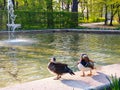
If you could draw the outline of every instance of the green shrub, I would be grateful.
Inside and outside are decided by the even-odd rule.
[[[120,78],[117,78],[116,74],[114,77],[112,74],[111,79],[107,77],[108,81],[109,79],[110,85],[110,89],[113,90],[120,90]]]
[[[21,23],[23,29],[38,29],[45,28],[43,29],[50,28],[69,28],[73,27],[73,28],[77,27],[78,23],[78,21],[74,19],[76,17],[72,17],[77,15],[75,14],[77,13],[65,12],[42,12],[26,11],[17,11],[15,12],[17,15],[16,23]],[[78,16],[80,16],[80,13],[78,13],[77,12]],[[81,17],[77,17],[80,18],[81,18]]]

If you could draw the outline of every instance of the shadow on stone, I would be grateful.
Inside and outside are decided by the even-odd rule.
[[[105,74],[100,72],[96,72],[99,74],[92,77],[92,78],[98,82],[102,83],[104,84],[93,89],[89,89],[92,90],[110,90],[110,83],[108,79],[107,80],[108,75]]]
[[[91,86],[87,83],[83,81],[79,80],[61,80],[62,83],[68,86],[75,88],[80,88],[78,89],[82,88],[81,89],[88,87],[89,87]]]
[[[96,72],[99,74],[97,75],[92,76],[93,79],[101,83],[103,83],[108,84],[109,82],[108,78],[107,80],[107,75],[103,73],[99,72]]]

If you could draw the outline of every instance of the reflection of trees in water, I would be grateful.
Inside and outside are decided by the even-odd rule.
[[[11,76],[12,76],[12,79],[13,77],[16,81],[20,81],[18,78],[19,69],[18,66],[18,61],[16,57],[16,53],[17,53],[16,49],[12,47],[9,47],[8,50],[7,55],[8,59],[6,65],[5,63],[5,68],[4,68],[7,73]]]
[[[18,74],[19,70],[17,68],[13,67],[14,70],[10,71],[9,70],[7,71],[15,80],[20,81],[18,78]]]
[[[53,43],[51,44],[53,45],[55,49],[60,50],[62,50],[60,51],[65,53],[66,51],[66,54],[69,53],[69,55],[75,56],[79,55],[77,54],[83,51],[88,51],[86,50],[87,48],[87,41],[88,43],[87,38],[85,35],[76,33],[63,33],[65,34],[61,33],[59,34],[55,34],[54,36],[55,38]],[[75,55],[72,55],[73,54]]]

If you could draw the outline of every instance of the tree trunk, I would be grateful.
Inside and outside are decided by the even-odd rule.
[[[108,25],[113,26],[113,22],[112,24],[113,20],[113,16],[114,18],[113,14],[111,15],[110,24]]]
[[[28,1],[26,0],[24,2],[24,6],[28,6]]]
[[[84,20],[85,15],[84,13],[85,7],[84,2],[81,1],[80,4],[81,12],[83,16],[82,16]]]
[[[100,11],[101,11],[100,16],[102,19],[103,15],[103,6]]]
[[[4,0],[4,9],[6,6],[6,0]]]
[[[73,0],[72,3],[72,12],[78,12],[78,0]]]
[[[68,2],[67,5],[66,9],[69,13],[70,4]]]
[[[1,19],[3,19],[2,15],[3,17],[3,12],[1,12],[0,15],[0,29],[4,29],[2,28],[3,24],[2,26],[3,20]]]
[[[18,9],[18,1],[16,1],[16,9]]]
[[[120,8],[118,11],[118,22],[120,25]]]
[[[74,28],[78,26],[78,0],[73,0],[72,3],[72,9],[71,22],[71,28]]]
[[[114,10],[114,4],[111,4],[111,8],[110,6],[111,11],[110,24],[108,25],[113,26],[112,21],[113,21],[114,13],[113,15],[114,11],[113,8]]]
[[[86,15],[87,13],[86,17],[88,21],[89,19],[89,13],[88,4],[87,6],[87,10]]]
[[[63,6],[64,8],[64,4],[63,0],[62,0],[61,4],[62,8],[62,12],[64,9]]]
[[[15,8],[15,0],[12,0],[13,5]]]
[[[108,23],[108,16],[107,18],[108,14],[108,10],[107,12],[108,7],[109,6],[105,5],[105,18],[104,25],[107,25]]]
[[[115,15],[119,10],[120,4],[119,3],[118,3],[111,4],[111,8],[110,6],[111,12],[111,17],[110,22],[110,26],[113,26],[112,21],[113,23],[113,19]]]
[[[54,28],[53,17],[53,13],[52,0],[46,0],[47,12],[47,27],[50,28]]]

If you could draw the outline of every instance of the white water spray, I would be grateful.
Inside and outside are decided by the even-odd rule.
[[[22,27],[21,26],[21,24],[15,24],[15,20],[17,15],[14,14],[14,6],[12,1],[10,0],[8,0],[7,8],[8,10],[8,24],[7,24],[9,32],[10,32],[9,35],[9,39],[13,38],[14,36],[14,34],[13,34],[16,28]],[[11,33],[11,31],[12,31],[12,32]]]

